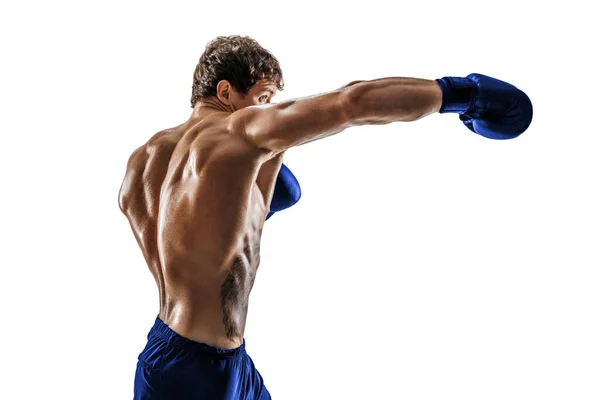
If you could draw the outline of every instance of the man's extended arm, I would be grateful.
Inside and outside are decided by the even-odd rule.
[[[285,101],[280,103],[254,106],[239,110],[231,115],[229,126],[232,131],[244,134],[257,146],[267,151],[277,152],[338,133],[349,127],[367,124],[385,124],[397,121],[412,121],[438,111],[442,103],[442,93],[436,81],[411,78],[383,78],[378,80],[356,82],[331,92]]]
[[[509,83],[485,75],[473,73],[464,78],[446,77],[435,80],[412,78],[394,77],[365,81],[356,81],[332,92],[291,100],[276,104],[247,107],[230,115],[229,127],[233,133],[242,134],[259,148],[269,152],[277,152],[338,133],[351,126],[371,124],[375,125],[401,121],[413,121],[435,112],[459,114],[460,120],[472,131],[482,136],[493,139],[511,139],[517,137],[527,129],[532,119],[533,110],[531,102],[525,93]]]

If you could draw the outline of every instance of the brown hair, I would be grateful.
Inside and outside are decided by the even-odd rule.
[[[222,80],[228,80],[236,90],[243,94],[247,94],[250,88],[260,79],[272,80],[281,91],[284,85],[281,68],[278,61],[270,52],[259,45],[257,41],[249,37],[235,35],[233,36],[220,36],[209,42],[196,67],[194,74],[191,101],[192,109],[196,102],[211,96],[216,96],[217,83]]]

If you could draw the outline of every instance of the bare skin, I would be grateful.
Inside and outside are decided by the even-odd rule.
[[[397,121],[413,121],[438,111],[441,105],[441,91],[435,81],[407,78],[385,78],[371,81],[355,81],[335,91],[275,104],[269,103],[277,87],[267,80],[258,81],[246,95],[240,94],[225,80],[218,83],[216,96],[197,103],[189,120],[176,127],[158,133],[131,155],[119,195],[119,208],[126,215],[149,268],[158,286],[160,303],[159,318],[178,334],[193,340],[226,349],[238,348],[243,342],[249,297],[260,261],[260,243],[263,226],[270,204],[277,176],[286,150],[342,131],[348,127],[367,124],[385,124]]]

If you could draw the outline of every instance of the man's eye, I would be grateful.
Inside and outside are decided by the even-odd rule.
[[[265,96],[261,96],[259,99],[259,101],[260,101],[262,102],[267,100],[268,98],[268,96],[264,95]]]

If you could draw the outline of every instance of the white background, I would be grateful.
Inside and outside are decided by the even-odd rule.
[[[274,399],[600,399],[600,227],[598,95],[597,21],[593,10],[582,1],[537,3],[530,1],[381,2],[372,0],[358,5],[280,1],[208,2],[47,1],[3,2],[0,9],[1,247],[0,399],[132,399],[134,366],[158,310],[157,291],[126,220],[118,210],[117,196],[129,154],[159,130],[179,124],[188,118],[193,70],[208,41],[219,35],[248,34],[276,55],[283,69],[286,88],[274,101],[333,90],[353,80],[398,76],[429,78],[483,73],[513,83],[531,96],[535,116],[528,131],[514,141],[490,141],[468,131],[454,114],[434,115],[416,122],[352,128],[336,136],[288,151],[285,161],[302,184],[303,196],[299,204],[267,221],[263,235],[261,268],[252,295],[246,335],[248,350]]]

